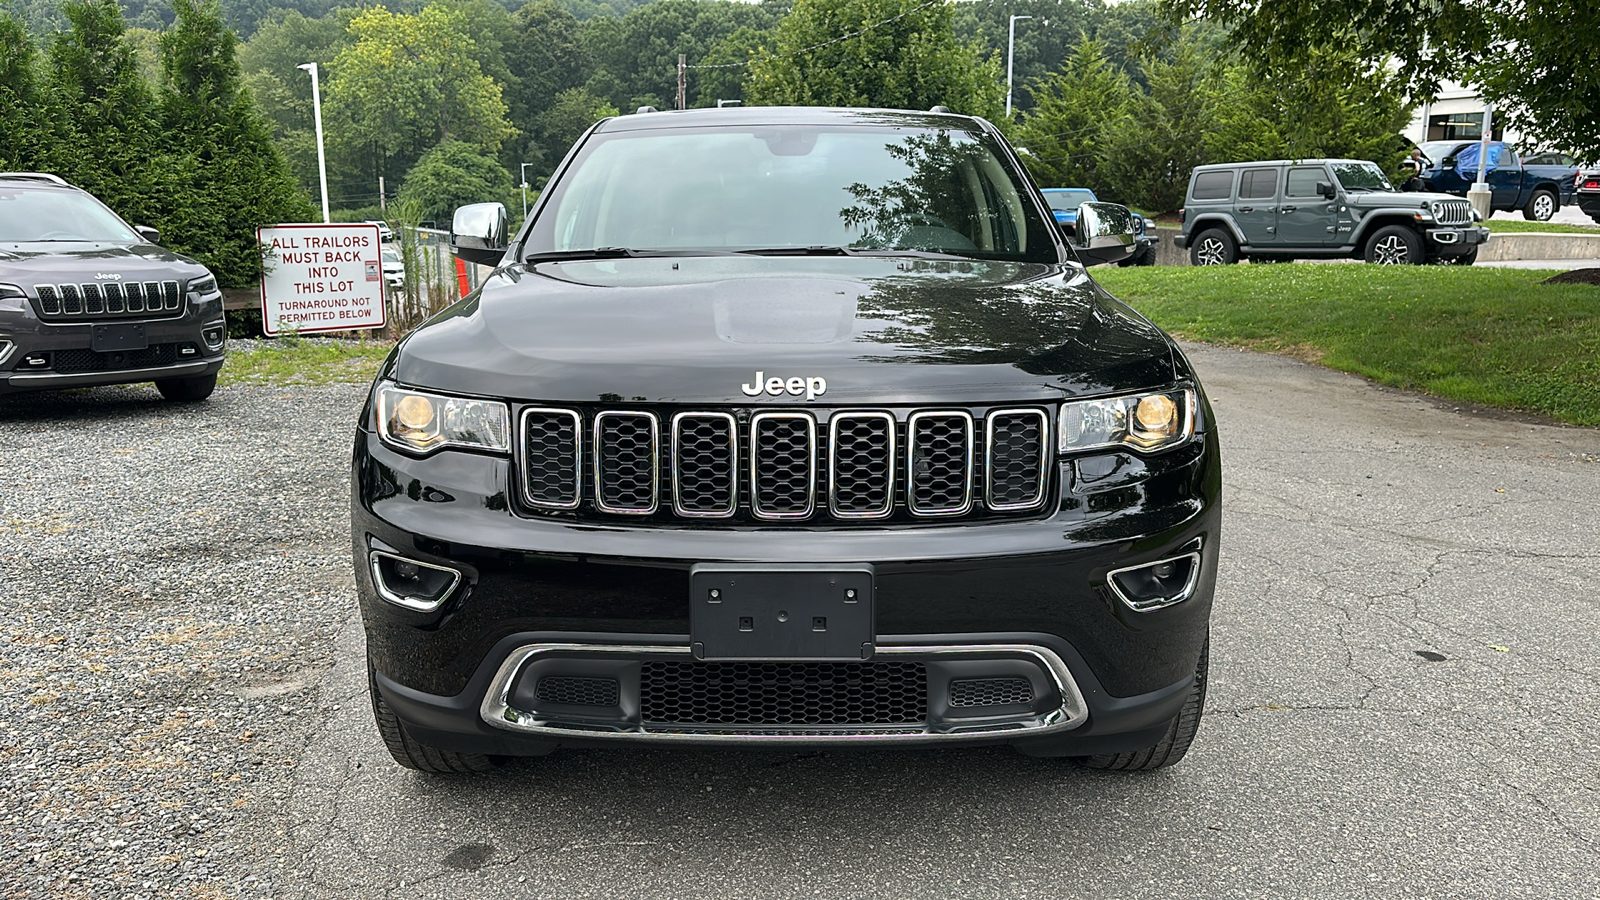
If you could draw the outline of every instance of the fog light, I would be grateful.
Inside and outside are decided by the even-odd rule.
[[[224,324],[218,324],[208,326],[202,331],[203,339],[208,349],[214,352],[222,348],[226,340],[226,329]]]
[[[30,368],[44,368],[49,366],[50,362],[48,353],[34,353],[26,356],[19,365]]]
[[[1112,590],[1125,605],[1136,612],[1146,612],[1178,604],[1193,595],[1200,571],[1200,553],[1196,551],[1184,555],[1126,568],[1114,570],[1108,574],[1107,581]]]
[[[373,550],[369,552],[370,567],[377,592],[386,601],[415,611],[430,612],[437,610],[452,593],[462,580],[462,573],[456,569],[409,559],[387,551]]]

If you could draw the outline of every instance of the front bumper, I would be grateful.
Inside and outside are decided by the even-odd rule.
[[[1048,513],[1028,518],[898,526],[648,526],[521,514],[510,459],[448,450],[420,460],[389,449],[370,432],[358,431],[353,454],[352,549],[375,687],[419,741],[463,753],[536,754],[558,747],[641,742],[1006,743],[1048,754],[1116,752],[1154,744],[1186,698],[1207,633],[1220,529],[1220,465],[1214,429],[1206,428],[1194,442],[1151,458],[1115,453],[1059,462],[1061,494]],[[937,696],[949,679],[928,678],[928,719],[896,730],[663,728],[646,723],[637,708],[638,665],[653,660],[686,660],[690,643],[690,568],[701,562],[761,564],[869,564],[874,568],[876,658],[915,661],[937,676],[945,662],[978,663],[977,678],[1012,668],[1035,684],[1032,705],[1001,710],[979,727],[939,713]],[[1200,570],[1188,600],[1154,612],[1136,612],[1109,588],[1109,572],[1198,550]],[[552,658],[571,660],[569,675],[597,667],[618,683],[617,702],[603,709],[545,709],[528,699],[527,667]],[[381,597],[369,556],[376,549],[458,572],[462,578],[435,609],[403,605]]]
[[[1459,255],[1471,252],[1475,248],[1488,242],[1491,232],[1484,226],[1468,226],[1466,227],[1440,227],[1428,229],[1425,233],[1429,239],[1430,251],[1435,254],[1444,256]]]
[[[203,299],[187,298],[182,315],[149,319],[127,318],[62,322],[40,320],[27,299],[0,299],[0,394],[28,391],[148,382],[160,379],[200,377],[217,373],[225,362],[226,327],[220,293]],[[144,347],[95,352],[93,331],[97,324],[142,326]]]

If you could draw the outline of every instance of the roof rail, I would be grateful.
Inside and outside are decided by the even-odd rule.
[[[30,172],[0,172],[0,179],[29,180],[37,180],[49,182],[63,186],[70,186],[68,182],[56,175],[48,173]]]

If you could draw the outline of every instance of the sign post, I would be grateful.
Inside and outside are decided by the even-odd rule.
[[[305,333],[380,328],[386,323],[381,247],[377,225],[353,224],[283,224],[258,228],[258,240],[267,252],[262,280],[262,330],[271,337],[284,332]]]

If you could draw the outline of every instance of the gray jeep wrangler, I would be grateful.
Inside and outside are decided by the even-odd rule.
[[[1472,264],[1489,233],[1467,201],[1448,194],[1396,191],[1377,164],[1362,160],[1330,159],[1236,163],[1199,166],[1192,174],[1184,208],[1179,213],[1184,226],[1174,245],[1188,249],[1193,265],[1219,265],[1248,260],[1263,261],[1349,257],[1382,264]]]

